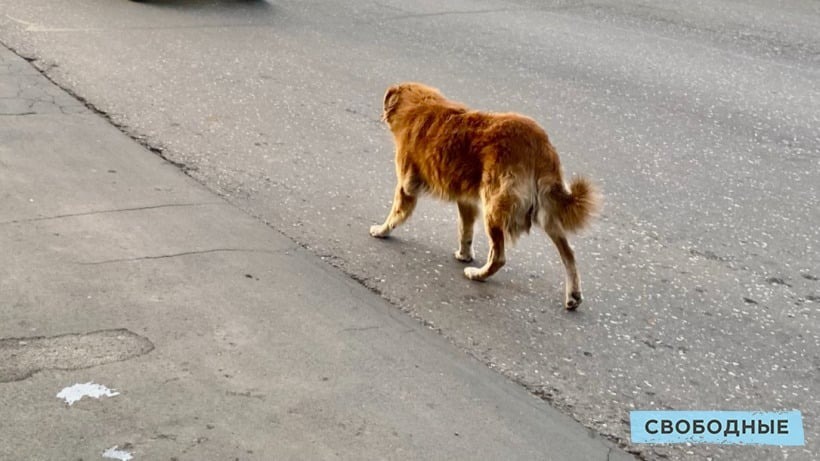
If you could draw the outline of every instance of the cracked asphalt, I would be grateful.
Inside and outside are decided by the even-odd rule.
[[[83,105],[46,80],[38,80],[32,83],[30,77],[37,74],[37,70],[24,61],[1,62],[0,73],[4,77],[0,83],[0,116],[22,116],[53,113],[72,114],[85,109]]]
[[[806,429],[806,447],[629,446],[648,459],[816,459],[820,450],[818,434],[820,351],[820,218],[817,187],[820,162],[820,28],[817,2],[747,0],[686,3],[667,1],[363,1],[157,1],[142,3],[87,0],[61,6],[37,0],[7,0],[0,9],[0,41],[31,60],[54,81],[83,98],[129,134],[179,165],[192,177],[371,289],[466,352],[546,400],[590,429],[627,444],[629,409],[802,410]],[[541,234],[522,239],[492,282],[478,285],[465,280],[451,254],[455,244],[455,207],[423,200],[411,221],[387,242],[368,237],[368,225],[381,221],[389,208],[393,180],[390,138],[377,118],[384,87],[410,78],[436,85],[449,96],[481,109],[524,112],[543,124],[560,152],[566,173],[590,175],[604,190],[606,208],[593,228],[574,239],[586,297],[580,311],[570,315],[560,308],[563,275],[556,252]],[[18,87],[2,87],[1,99],[14,94],[12,113],[25,113],[40,103],[20,97]],[[487,246],[481,236],[475,252],[482,259]]]

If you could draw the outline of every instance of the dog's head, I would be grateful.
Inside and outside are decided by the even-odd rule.
[[[410,82],[403,82],[389,87],[384,95],[382,119],[391,127],[397,115],[407,108],[426,103],[447,101],[443,95],[436,89],[420,83]]]

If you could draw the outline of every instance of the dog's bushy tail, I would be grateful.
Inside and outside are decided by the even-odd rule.
[[[570,232],[578,231],[587,226],[599,208],[601,199],[596,188],[588,178],[578,177],[573,179],[568,188],[562,183],[554,184],[549,191],[549,199],[553,206],[553,213],[561,224],[564,230]]]

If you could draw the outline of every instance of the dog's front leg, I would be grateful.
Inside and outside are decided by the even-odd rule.
[[[396,188],[393,204],[390,212],[385,221],[382,225],[374,225],[370,227],[370,235],[379,238],[385,238],[389,236],[390,232],[409,218],[413,211],[417,201],[417,197],[413,194],[408,193],[399,183]]]

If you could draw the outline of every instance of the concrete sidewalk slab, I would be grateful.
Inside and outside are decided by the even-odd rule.
[[[0,47],[0,86],[7,94],[0,95],[0,237],[0,415],[0,459],[98,459],[113,446],[138,460],[403,459],[528,459],[583,460],[630,459],[627,455],[455,348],[351,279],[210,192],[59,91],[5,48]],[[82,399],[70,406],[55,396],[66,387],[91,381],[105,386],[119,395]]]

